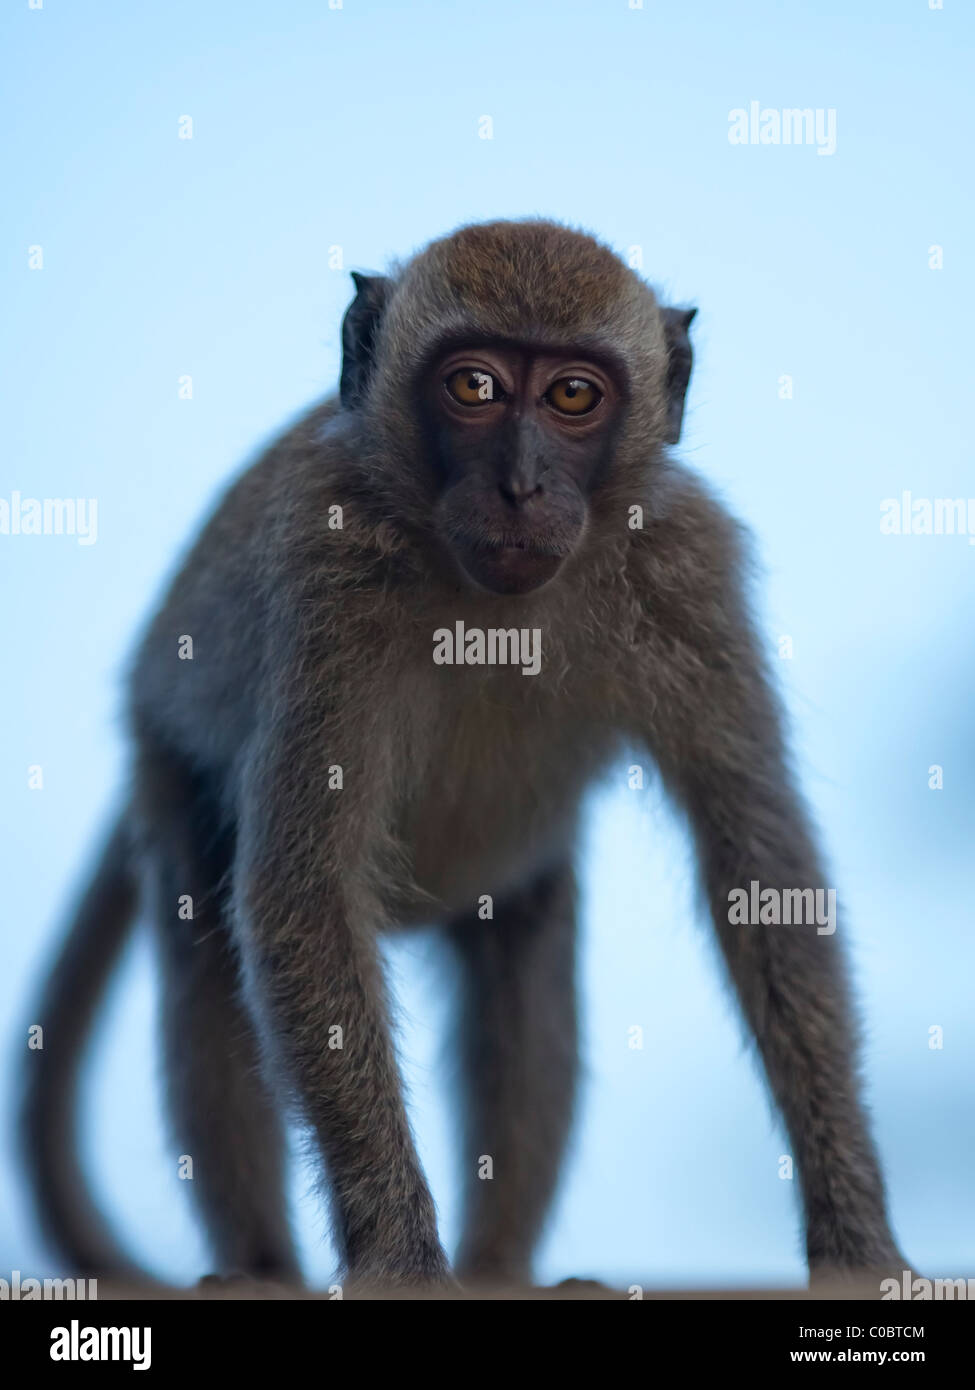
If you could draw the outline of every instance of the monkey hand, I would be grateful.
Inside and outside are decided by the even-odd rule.
[[[418,1295],[449,1297],[461,1288],[450,1271],[446,1255],[440,1243],[435,1239],[420,1241],[407,1250],[393,1254],[366,1256],[356,1259],[348,1271],[345,1281],[351,1296],[368,1297],[371,1291],[377,1296],[409,1296],[411,1290]]]
[[[908,1260],[895,1248],[876,1259],[849,1263],[825,1260],[811,1265],[809,1275],[809,1290],[818,1296],[831,1297],[871,1297],[878,1298],[890,1296],[891,1280],[898,1290],[906,1290],[900,1295],[909,1299],[912,1283],[918,1276]]]

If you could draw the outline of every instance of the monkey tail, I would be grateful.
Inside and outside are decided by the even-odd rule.
[[[132,927],[138,903],[138,889],[124,815],[113,829],[95,871],[86,888],[45,985],[35,1019],[43,1029],[42,1046],[28,1053],[21,1113],[21,1137],[26,1175],[44,1233],[80,1276],[95,1275],[141,1285],[154,1282],[121,1251],[91,1198],[81,1170],[76,1119],[76,1093],[85,1045],[100,1001]]]

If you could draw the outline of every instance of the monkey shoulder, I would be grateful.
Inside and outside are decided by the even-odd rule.
[[[228,746],[252,723],[255,690],[264,662],[279,587],[292,605],[296,596],[275,581],[287,573],[288,547],[294,547],[293,568],[299,563],[301,528],[294,515],[322,500],[322,483],[316,476],[316,460],[330,452],[318,442],[336,408],[332,400],[315,407],[277,438],[227,486],[183,556],[137,643],[127,685],[130,719],[141,733],[152,728],[166,741],[197,756],[197,742],[211,748],[225,728]],[[323,534],[331,536],[326,505]]]
[[[650,489],[642,527],[629,531],[628,582],[633,592],[641,596],[645,618],[652,629],[709,640],[716,626],[736,621],[746,603],[745,588],[752,565],[752,541],[749,531],[700,477],[679,464],[668,462]]]

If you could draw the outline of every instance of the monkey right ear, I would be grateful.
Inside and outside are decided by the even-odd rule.
[[[391,283],[386,276],[352,273],[356,294],[343,319],[341,335],[342,343],[342,363],[340,379],[340,399],[343,407],[354,408],[364,399],[369,376],[373,365],[378,326],[389,295]]]
[[[667,404],[667,432],[665,436],[666,443],[677,443],[680,437],[686,392],[690,378],[693,356],[689,335],[689,327],[697,312],[696,307],[684,310],[664,306],[662,313],[668,357],[668,366],[666,380]]]

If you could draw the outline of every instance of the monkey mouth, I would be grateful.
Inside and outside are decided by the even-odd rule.
[[[490,544],[483,542],[459,546],[457,550],[458,559],[465,573],[479,586],[492,592],[502,594],[526,593],[539,588],[551,580],[560,568],[566,553],[565,549],[527,537],[506,537],[496,543]]]

